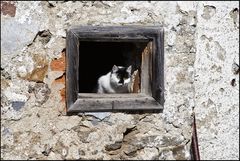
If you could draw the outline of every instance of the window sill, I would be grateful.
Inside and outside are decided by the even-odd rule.
[[[125,110],[123,111],[140,110],[162,110],[163,108],[154,98],[150,96],[143,93],[135,94],[106,94],[86,93],[78,93],[78,98],[75,102],[68,110],[69,113],[88,112],[108,112],[118,111]]]

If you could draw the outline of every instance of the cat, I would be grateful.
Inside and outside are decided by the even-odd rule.
[[[128,93],[130,92],[131,80],[131,74],[132,66],[126,67],[113,65],[112,70],[108,73],[105,75],[101,76],[98,80],[98,86],[97,93]]]

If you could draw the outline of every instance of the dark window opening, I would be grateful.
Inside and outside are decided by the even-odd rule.
[[[66,62],[66,96],[67,114],[75,114],[81,112],[123,111],[144,110],[162,110],[164,102],[164,39],[163,28],[156,26],[78,26],[70,28],[67,33]],[[113,65],[122,66],[127,66],[132,65],[132,76],[133,80],[131,84],[131,93],[118,93],[114,94],[100,93],[96,93],[97,85],[97,81],[99,77],[106,74],[111,71]]]
[[[110,42],[88,41],[80,41],[79,50],[79,93],[97,93],[97,81],[99,77],[108,73],[112,69],[113,65],[122,66],[128,67],[128,66],[132,65],[132,73],[137,70],[141,73],[141,68],[142,54],[148,43],[149,42]]]

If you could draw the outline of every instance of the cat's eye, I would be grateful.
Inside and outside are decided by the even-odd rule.
[[[81,112],[89,112],[133,110],[162,110],[164,102],[164,61],[163,28],[156,26],[77,26],[67,30],[66,64],[66,96],[67,114],[75,114]],[[131,69],[132,73],[129,75],[123,75],[124,80],[132,78],[130,89],[131,93],[97,94],[94,90],[99,76],[106,74],[113,68],[113,64],[129,67],[131,64]],[[123,76],[117,75],[117,79],[121,80]]]
[[[122,78],[125,80],[129,78],[127,77]]]

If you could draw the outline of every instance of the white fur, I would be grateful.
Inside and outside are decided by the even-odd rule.
[[[101,76],[98,80],[98,89],[97,93],[129,93],[130,89],[131,82],[131,78],[124,80],[124,84],[118,83],[119,81],[115,74],[111,74],[111,72],[110,72],[105,75]],[[120,66],[117,68],[121,68],[121,66]],[[114,68],[113,69],[114,71]]]

